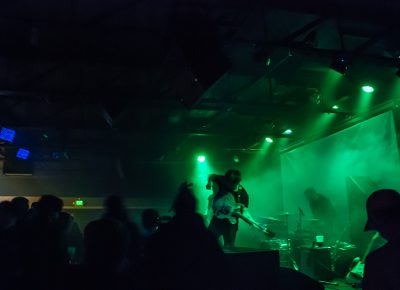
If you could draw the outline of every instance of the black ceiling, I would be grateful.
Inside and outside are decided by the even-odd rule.
[[[400,1],[344,1],[296,1],[196,0],[110,1],[44,0],[38,1],[16,0],[0,3],[0,103],[1,125],[23,130],[27,136],[22,143],[28,146],[33,144],[75,146],[93,144],[114,150],[119,147],[148,161],[174,161],[184,159],[196,149],[229,151],[255,149],[266,134],[282,138],[281,132],[288,127],[294,130],[293,141],[312,137],[308,130],[309,126],[319,115],[329,111],[333,104],[340,104],[340,110],[330,128],[325,128],[323,134],[383,108],[395,96],[389,91],[396,77],[400,48],[398,16]],[[332,57],[343,53],[351,62],[347,74],[333,87],[326,84]],[[367,81],[375,85],[376,91],[370,108],[361,114],[357,108],[359,86]],[[50,132],[51,137],[49,143],[40,143],[44,132]]]

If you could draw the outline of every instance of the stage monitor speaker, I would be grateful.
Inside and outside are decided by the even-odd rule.
[[[328,281],[334,278],[332,268],[333,268],[331,256],[331,247],[316,247],[314,248],[305,248],[301,249],[301,259],[300,268],[301,272],[317,280],[321,280]]]
[[[237,249],[239,250],[234,250],[227,253],[227,257],[228,263],[231,267],[231,278],[235,289],[273,290],[278,289],[279,267],[279,251],[265,251],[245,249]]]

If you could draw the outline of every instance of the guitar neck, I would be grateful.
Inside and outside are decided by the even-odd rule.
[[[258,224],[254,222],[248,218],[246,217],[242,214],[235,212],[236,213],[232,213],[232,216],[242,219],[242,220],[250,225],[255,228],[261,231],[265,234],[271,237],[276,236],[274,235],[276,234],[269,230],[264,228]]]
[[[254,222],[253,222],[242,214],[240,213],[235,212],[231,214],[233,215],[232,216],[242,219],[242,220],[251,225],[254,225]]]
[[[369,243],[363,256],[361,261],[363,262],[361,263],[364,263],[366,258],[370,252],[374,243],[375,240],[379,237],[379,233],[375,233],[373,237],[371,239]]]
[[[243,220],[243,221],[257,229],[264,231],[265,230],[256,223],[252,221],[248,218],[246,217],[242,214],[238,213],[234,213],[234,216],[239,218]]]

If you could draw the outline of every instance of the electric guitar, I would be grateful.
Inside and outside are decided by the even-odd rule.
[[[371,239],[362,258],[356,257],[353,261],[352,265],[350,266],[350,270],[348,274],[346,276],[346,281],[348,284],[355,285],[361,285],[362,280],[364,276],[364,272],[365,260],[367,256],[370,252],[375,240],[379,238],[379,234],[377,231]]]
[[[237,224],[237,218],[239,218],[256,229],[261,231],[265,234],[270,237],[274,237],[276,234],[271,231],[264,225],[255,222],[251,220],[247,217],[242,214],[241,212],[244,207],[245,206],[241,204],[236,202],[233,195],[229,193],[224,196],[214,201],[213,210],[214,208],[214,214],[217,218],[224,219],[228,219],[231,224]]]

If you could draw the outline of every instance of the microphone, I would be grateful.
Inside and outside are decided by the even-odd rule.
[[[304,212],[303,211],[300,207],[298,207],[300,215],[305,216]]]

